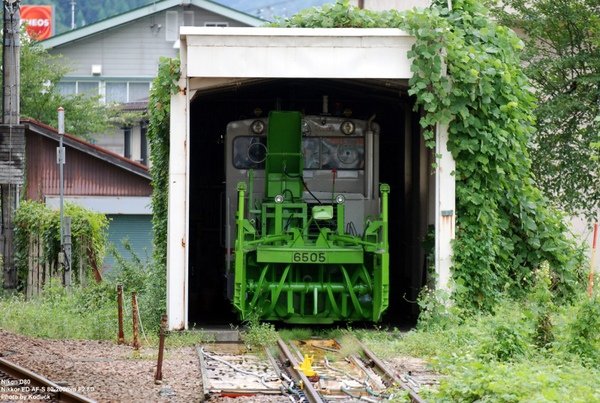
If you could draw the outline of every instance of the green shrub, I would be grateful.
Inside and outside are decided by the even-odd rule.
[[[46,285],[40,297],[26,301],[23,296],[18,294],[0,299],[0,328],[31,336],[47,338],[84,339],[116,339],[117,312],[115,305],[107,303],[107,285],[91,285],[86,288],[74,287],[65,289],[58,281],[54,280]]]
[[[30,247],[32,239],[36,238],[40,240],[41,257],[40,264],[51,263],[58,268],[57,260],[60,249],[60,214],[58,210],[51,209],[41,202],[31,201],[22,201],[15,214],[15,263],[18,274],[19,290],[24,288],[27,276]],[[98,265],[102,262],[106,251],[108,222],[106,216],[86,209],[70,203],[65,203],[64,215],[71,218],[72,264],[72,268],[78,267],[81,259],[84,267],[84,273],[91,274],[91,265],[88,254]],[[81,283],[83,279],[72,278]],[[77,270],[73,270],[73,276],[77,275]]]
[[[578,304],[574,320],[569,324],[568,331],[570,336],[566,346],[569,352],[579,357],[584,365],[600,368],[600,297],[596,297],[591,299],[585,298]]]
[[[277,341],[279,337],[273,324],[266,322],[261,322],[258,315],[251,314],[248,319],[244,322],[245,328],[241,333],[241,338],[244,343],[249,349],[256,348],[263,348],[272,345]]]

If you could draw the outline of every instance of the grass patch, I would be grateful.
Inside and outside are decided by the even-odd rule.
[[[600,377],[600,297],[590,299],[583,295],[571,304],[555,308],[536,293],[524,301],[505,300],[498,305],[493,313],[468,316],[443,312],[443,320],[434,325],[421,323],[416,330],[408,332],[360,332],[359,336],[378,356],[385,358],[404,356],[420,357],[427,360],[432,368],[445,375],[438,389],[428,392],[427,399],[432,401],[539,402],[600,402],[600,385],[596,382]],[[546,334],[540,338],[540,328]],[[440,318],[431,318],[433,324]]]
[[[116,304],[110,305],[108,299],[111,293],[105,285],[94,285],[87,288],[76,287],[69,289],[63,288],[58,282],[54,281],[46,286],[41,296],[26,301],[21,294],[6,295],[0,301],[0,327],[7,330],[34,337],[62,339],[62,338],[77,339],[116,339],[117,313]]]

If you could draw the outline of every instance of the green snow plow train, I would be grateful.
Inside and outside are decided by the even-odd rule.
[[[226,134],[226,173],[227,203],[226,226],[228,294],[242,320],[256,314],[262,320],[307,324],[325,324],[340,321],[379,321],[388,306],[389,290],[388,206],[389,185],[378,183],[378,167],[374,163],[378,148],[378,125],[371,121],[328,116],[304,116],[294,111],[272,111],[268,117],[229,122]]]

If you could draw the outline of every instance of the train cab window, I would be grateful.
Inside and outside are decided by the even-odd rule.
[[[364,138],[360,137],[351,138],[333,137],[328,138],[322,138],[321,151],[321,169],[347,169],[351,170],[364,169]]]
[[[233,164],[236,169],[264,169],[267,150],[266,145],[266,137],[252,136],[238,136],[233,141]]]
[[[364,137],[304,137],[302,144],[304,159],[304,170],[329,170],[333,169],[344,170],[357,170],[364,169]],[[267,151],[266,144],[266,136],[238,136],[233,141],[233,166],[238,169],[264,169]]]
[[[303,139],[304,169],[318,169],[329,170],[333,169],[344,170],[357,170],[364,169],[364,137],[358,137],[348,138],[340,137],[317,137]]]

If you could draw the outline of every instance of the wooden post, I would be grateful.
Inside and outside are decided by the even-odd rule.
[[[592,298],[593,294],[594,281],[595,271],[595,263],[597,247],[598,229],[598,223],[595,223],[594,225],[592,241],[592,247],[590,263],[590,269],[588,279],[588,285],[587,292],[589,297]]]
[[[117,287],[117,293],[118,315],[118,345],[124,344],[123,318],[123,287],[120,283]]]
[[[132,309],[133,331],[133,346],[134,350],[138,351],[140,347],[139,334],[139,322],[138,313],[137,298],[135,290],[132,294]]]
[[[16,288],[17,282],[17,276],[16,269],[14,265],[14,230],[13,217],[15,208],[14,203],[16,199],[16,186],[12,184],[5,184],[0,185],[2,217],[2,226],[0,230],[4,244],[2,253],[3,257],[4,282],[3,287],[12,289]]]
[[[42,284],[43,285],[50,281],[51,274],[50,265],[50,264],[47,260],[44,264],[44,270]]]
[[[31,236],[30,241],[31,261],[32,265],[31,272],[32,277],[31,288],[31,296],[37,296],[39,291],[39,268],[38,249],[38,245],[35,238]]]
[[[88,262],[92,267],[94,275],[95,280],[98,284],[102,282],[102,276],[95,259],[95,256],[91,242],[90,243],[87,248],[87,252]]]
[[[161,320],[159,339],[159,346],[157,366],[155,377],[155,383],[158,384],[162,383],[162,367],[164,355],[164,351],[165,333],[167,326],[167,315],[163,313]]]
[[[65,286],[70,287],[72,284],[72,266],[71,233],[71,217],[65,216],[64,219],[64,241],[63,245],[64,249],[64,270]]]
[[[37,282],[37,286],[35,291],[36,295],[39,295],[42,289],[43,285],[43,279],[44,269],[41,262],[40,248],[39,237],[36,237],[34,241],[35,243],[35,256],[36,260]]]
[[[84,263],[83,265],[84,259],[83,246],[79,245],[77,254],[78,258],[78,272],[79,282],[80,286],[85,287],[87,286],[87,276],[84,270]]]
[[[27,262],[28,264],[26,290],[26,299],[29,300],[31,299],[33,286],[33,246],[32,241],[33,237],[30,236],[27,254]]]

